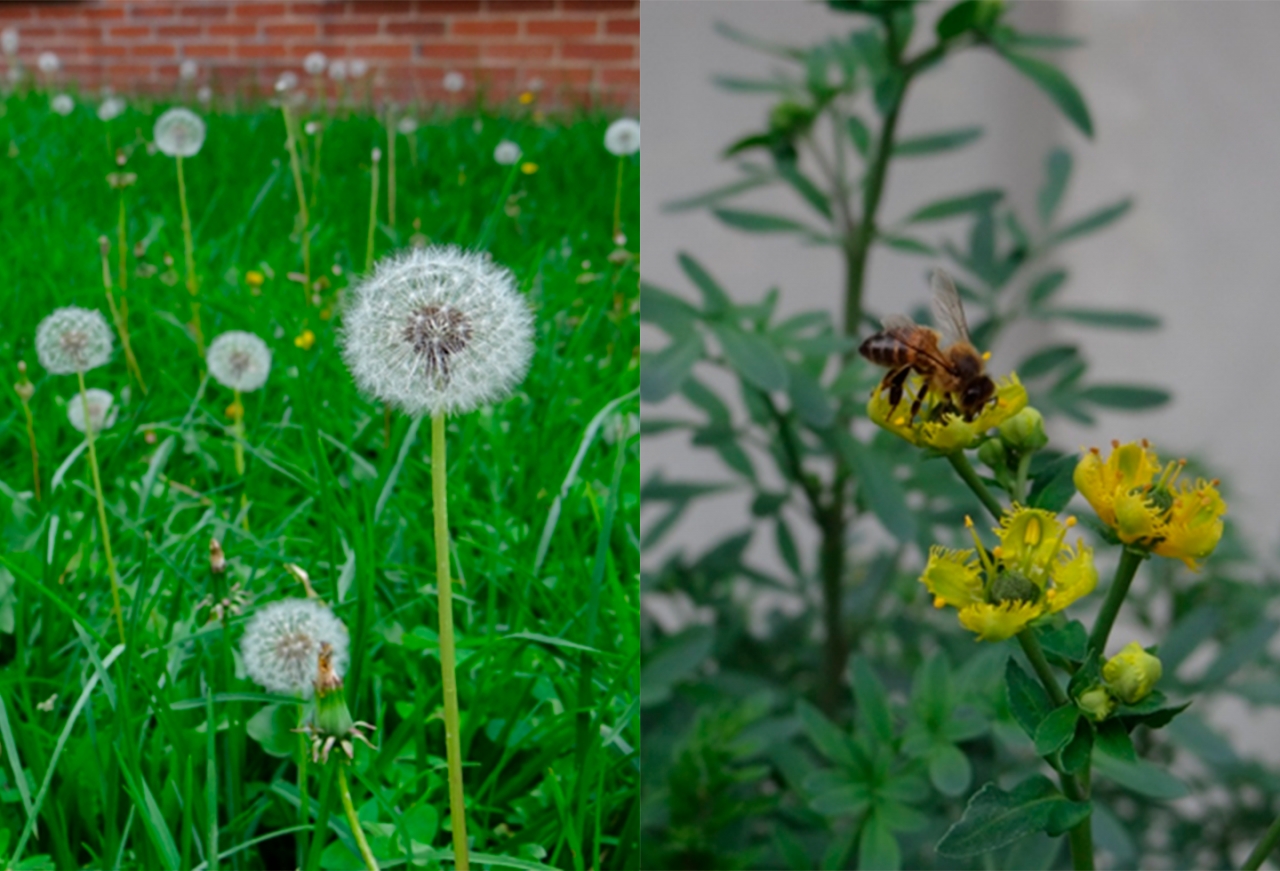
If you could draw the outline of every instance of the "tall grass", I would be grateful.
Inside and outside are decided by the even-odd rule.
[[[427,436],[421,422],[393,416],[386,441],[383,408],[356,393],[337,351],[341,292],[365,268],[373,149],[387,143],[376,116],[329,118],[308,224],[310,265],[320,306],[304,306],[295,194],[280,111],[266,109],[211,115],[204,150],[184,162],[205,337],[236,328],[258,333],[271,345],[276,364],[264,389],[241,398],[249,417],[243,478],[236,471],[236,428],[224,392],[202,380],[181,273],[182,239],[172,160],[146,150],[157,108],[136,105],[106,126],[83,104],[66,118],[51,113],[44,93],[10,95],[0,120],[0,366],[7,380],[0,406],[0,868],[363,868],[335,786],[335,763],[299,770],[298,703],[266,695],[245,678],[237,649],[244,622],[259,602],[306,593],[284,564],[297,564],[352,631],[352,661],[345,679],[353,716],[376,724],[376,752],[361,747],[346,775],[359,816],[380,866],[451,866]],[[454,591],[469,833],[476,867],[632,868],[638,864],[638,452],[635,434],[637,197],[627,197],[631,256],[611,244],[614,160],[602,147],[605,117],[545,122],[481,112],[421,121],[413,162],[398,142],[397,225],[373,228],[377,256],[412,243],[414,218],[430,241],[472,246],[483,232],[494,257],[515,271],[537,316],[537,349],[530,375],[510,401],[448,422],[451,560],[464,585]],[[127,292],[131,345],[150,392],[133,387],[122,354],[94,377],[121,400],[120,421],[96,438],[108,519],[120,580],[126,643],[118,644],[104,553],[81,438],[65,421],[73,379],[47,376],[34,361],[34,326],[57,305],[105,308],[98,237],[116,238],[120,196],[106,182],[119,146],[129,152]],[[37,502],[24,411],[12,389],[19,360],[27,361],[43,498]],[[500,138],[515,139],[538,171],[515,176],[491,160]],[[211,614],[237,583],[253,598],[242,613]],[[229,567],[223,576],[209,568],[209,539],[220,539]],[[251,269],[268,275],[258,293],[245,278]],[[241,523],[242,498],[252,509],[252,525]]]

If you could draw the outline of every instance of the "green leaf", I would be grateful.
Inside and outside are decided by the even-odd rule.
[[[839,430],[834,435],[840,451],[855,471],[863,500],[888,532],[901,542],[914,541],[917,530],[916,517],[907,505],[904,487],[893,475],[892,465],[876,453],[873,447],[856,441],[847,431]]]
[[[434,839],[439,827],[439,812],[435,806],[430,804],[419,804],[410,809],[404,816],[404,825],[413,841],[423,844],[430,845]]]
[[[654,403],[663,401],[677,391],[692,370],[693,366],[703,355],[702,338],[692,333],[684,339],[673,341],[660,352],[643,356],[641,368],[641,398],[646,402]]]
[[[1035,317],[1064,319],[1091,326],[1108,328],[1134,330],[1154,329],[1160,326],[1161,321],[1158,316],[1138,311],[1110,310],[1083,308],[1059,308],[1057,309],[1042,309],[1032,313]]]
[[[1061,148],[1055,148],[1049,152],[1045,160],[1045,182],[1038,194],[1037,204],[1039,217],[1042,225],[1048,226],[1060,204],[1072,171],[1072,158],[1069,152]]]
[[[794,163],[779,161],[777,165],[778,174],[785,181],[816,211],[823,215],[826,219],[830,220],[832,216],[831,206],[828,198]]]
[[[906,157],[929,156],[961,148],[979,139],[983,133],[983,128],[974,126],[922,135],[899,140],[894,146],[892,154],[896,157]]]
[[[859,837],[858,856],[858,869],[880,869],[880,871],[897,871],[901,866],[901,850],[894,835],[884,823],[879,814],[873,811],[863,823]]]
[[[773,176],[761,173],[697,195],[667,203],[662,206],[662,212],[676,212],[685,211],[712,205],[726,199],[769,184],[774,180]]]
[[[798,579],[803,579],[804,575],[797,545],[784,517],[780,513],[775,519],[775,539],[779,554],[794,576]]]
[[[641,282],[640,289],[641,320],[657,326],[669,335],[683,337],[692,332],[700,314],[694,306],[670,292],[645,282]]]
[[[850,138],[859,154],[865,159],[868,155],[870,150],[871,134],[865,123],[857,115],[851,115],[847,120],[846,125]]]
[[[1067,800],[1048,779],[1041,775],[1034,775],[1006,794],[993,783],[986,784],[970,801],[961,820],[952,826],[935,847],[940,855],[955,858],[974,856],[1001,848],[1036,832],[1045,831],[1052,835],[1060,834],[1088,817],[1091,807],[1090,802],[1075,802]]]
[[[891,744],[894,737],[894,727],[886,690],[866,659],[860,656],[855,655],[850,658],[850,667],[859,723],[884,744]]]
[[[1077,393],[1078,399],[1103,407],[1116,408],[1132,411],[1156,408],[1166,404],[1171,398],[1169,391],[1160,388],[1121,384],[1100,384],[1087,387]]]
[[[1037,631],[1037,636],[1046,654],[1053,655],[1066,662],[1081,663],[1086,659],[1088,640],[1086,630],[1078,620],[1072,620],[1060,629],[1041,630]]]
[[[1074,703],[1068,702],[1048,714],[1042,721],[1036,731],[1034,740],[1036,753],[1040,756],[1049,756],[1061,749],[1071,740],[1075,733],[1076,723],[1081,713]]]
[[[1263,656],[1273,636],[1280,626],[1276,621],[1264,618],[1255,623],[1248,630],[1238,631],[1217,657],[1209,666],[1199,680],[1198,685],[1206,689],[1219,686],[1243,666]]]
[[[1015,719],[1027,735],[1034,741],[1039,726],[1052,710],[1052,704],[1042,685],[1028,674],[1012,656],[1007,660],[1005,680],[1010,708]]]
[[[1163,768],[1141,759],[1125,760],[1111,756],[1098,747],[1099,752],[1094,754],[1094,770],[1137,794],[1160,800],[1174,800],[1187,795],[1187,788],[1182,782]]]
[[[939,39],[943,41],[949,40],[976,28],[987,20],[984,10],[985,3],[980,0],[961,0],[945,12],[938,20],[935,26],[935,30]]]
[[[969,788],[972,778],[972,769],[967,756],[952,743],[938,743],[928,757],[928,768],[930,780],[938,791],[945,795],[954,797],[964,794]]]
[[[678,263],[682,270],[703,295],[705,312],[710,315],[722,314],[731,310],[733,306],[731,299],[719,284],[701,264],[686,252],[679,252],[677,257]]]
[[[788,391],[794,410],[807,425],[819,429],[825,429],[833,423],[835,418],[835,410],[826,392],[818,381],[803,368],[787,362],[789,380]]]
[[[937,729],[945,726],[952,713],[952,677],[951,668],[945,652],[939,650],[918,667],[913,679],[912,690],[912,702],[930,729]]]
[[[1079,359],[1079,352],[1076,345],[1049,345],[1048,346],[1026,357],[1015,368],[1020,378],[1026,381],[1045,375],[1054,369],[1074,359]]]
[[[1054,461],[1035,475],[1032,488],[1028,498],[1028,506],[1035,508],[1041,508],[1056,513],[1064,509],[1076,492],[1074,481],[1074,471],[1079,459],[1077,454],[1068,454]]]
[[[1041,306],[1054,296],[1067,280],[1068,274],[1065,270],[1058,269],[1046,273],[1035,280],[1030,286],[1027,293],[1028,304],[1034,308]]]
[[[1001,44],[1009,46],[1045,50],[1055,50],[1075,48],[1083,45],[1084,41],[1079,38],[1057,34],[1040,34],[1017,31],[1011,27],[999,27],[995,33],[995,40]]]
[[[905,223],[917,223],[942,220],[973,212],[990,210],[1004,197],[1003,191],[996,189],[984,189],[940,200],[918,209],[906,219]]]
[[[655,652],[647,656],[641,672],[641,706],[646,707],[665,702],[675,685],[692,676],[710,655],[714,645],[714,631],[712,627],[699,625],[690,628],[671,638]]]
[[[1063,770],[1072,774],[1084,770],[1090,761],[1094,742],[1094,728],[1088,718],[1082,716],[1077,720],[1074,735],[1062,751],[1060,757]]]
[[[1133,203],[1131,199],[1127,199],[1100,209],[1084,217],[1053,233],[1046,242],[1047,245],[1057,245],[1104,228],[1119,219],[1129,211]]]
[[[1128,731],[1122,722],[1114,717],[1098,724],[1095,746],[1099,752],[1123,761],[1136,761],[1137,757],[1135,749]]]
[[[889,235],[881,233],[876,235],[877,240],[889,247],[907,253],[933,257],[937,255],[938,249],[934,246],[913,237],[898,235]]]
[[[1088,108],[1076,87],[1060,69],[1044,61],[1014,52],[1006,48],[998,47],[999,53],[1016,69],[1035,83],[1058,107],[1069,120],[1085,135],[1092,138],[1093,128]]]
[[[720,344],[726,360],[745,381],[766,392],[786,389],[789,383],[787,368],[783,359],[768,341],[757,334],[745,332],[733,324],[719,322],[708,325]]]
[[[797,711],[804,731],[819,752],[829,761],[841,766],[852,767],[857,764],[848,737],[816,708],[802,699],[797,702]]]
[[[768,233],[797,231],[815,235],[813,230],[795,219],[775,214],[743,210],[722,208],[713,208],[712,213],[727,226],[749,232]]]
[[[263,750],[269,755],[280,758],[291,757],[298,749],[298,736],[291,731],[298,726],[297,706],[273,704],[262,707],[246,724],[246,732],[262,746]]]

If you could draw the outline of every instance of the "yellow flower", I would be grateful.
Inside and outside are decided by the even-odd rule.
[[[265,275],[260,271],[254,270],[250,270],[245,273],[245,281],[252,287],[261,287],[265,280]]]
[[[518,101],[523,105],[529,105],[536,99],[535,94],[529,91],[525,91],[519,95]]]
[[[527,175],[532,175],[538,171],[538,164],[531,162],[525,162],[521,164],[521,172]]]
[[[957,551],[936,546],[931,549],[929,559],[920,580],[934,596],[935,607],[955,606],[961,624],[978,635],[978,640],[999,641],[1012,637],[1037,618],[1059,611],[1094,590],[1098,580],[1091,549],[1078,542],[1075,548],[1065,543],[1067,533],[1075,524],[1074,517],[1062,522],[1049,511],[1016,506],[1003,516],[1000,526],[995,529],[1001,544],[989,553],[978,539],[971,520],[965,518],[977,548]]]
[[[868,404],[867,411],[871,421],[917,446],[932,448],[945,454],[968,448],[988,431],[1011,418],[1028,405],[1027,393],[1014,372],[998,382],[995,394],[973,421],[966,421],[962,415],[955,412],[949,397],[928,390],[917,416],[911,417],[913,397],[926,388],[921,377],[913,374],[909,377],[903,397],[896,407],[890,407],[887,391],[877,388]]]
[[[315,334],[309,329],[304,329],[301,334],[294,339],[295,346],[303,350],[308,350],[315,344]]]
[[[1104,460],[1096,447],[1086,453],[1075,469],[1074,483],[1104,523],[1113,529],[1121,541],[1167,557],[1182,559],[1191,570],[1199,568],[1194,561],[1210,555],[1221,538],[1226,505],[1217,490],[1217,481],[1177,482],[1186,460],[1167,463],[1162,467],[1156,454],[1145,441],[1121,445],[1114,441],[1112,453]]]
[[[1127,704],[1134,704],[1149,695],[1162,675],[1162,665],[1159,659],[1145,650],[1136,642],[1131,642],[1116,655],[1106,662],[1103,668],[1103,677],[1111,691],[1121,700]]]

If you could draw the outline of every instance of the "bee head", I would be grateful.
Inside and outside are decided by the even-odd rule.
[[[995,385],[990,377],[983,375],[968,382],[961,395],[961,403],[966,416],[971,419],[979,413],[984,405],[991,399],[995,392]]]

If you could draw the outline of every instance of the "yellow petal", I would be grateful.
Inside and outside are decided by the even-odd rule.
[[[999,605],[982,602],[976,603],[961,610],[959,616],[961,624],[978,635],[978,640],[989,641],[1001,641],[1009,638],[1021,631],[1029,623],[1041,614],[1043,609],[1040,604],[1012,601],[1007,601]]]
[[[970,447],[977,439],[982,431],[973,423],[965,421],[961,415],[948,414],[939,422],[929,422],[922,425],[919,431],[919,443],[945,453],[950,453]]]
[[[909,420],[912,399],[906,395],[896,407],[890,408],[888,397],[888,391],[877,389],[867,404],[867,413],[872,422],[915,445],[919,445],[915,429]]]
[[[1185,487],[1177,494],[1164,533],[1164,539],[1155,548],[1156,553],[1164,556],[1183,560],[1191,570],[1198,570],[1195,560],[1207,557],[1216,547],[1222,537],[1224,526],[1221,517],[1226,511],[1226,504],[1214,486],[1200,480],[1195,488]]]
[[[1081,598],[1093,592],[1097,585],[1098,575],[1093,560],[1092,549],[1081,544],[1076,554],[1068,560],[1056,564],[1052,574],[1053,584],[1048,607],[1049,613],[1055,613],[1062,610]],[[1068,548],[1063,553],[1071,553]]]
[[[974,557],[974,550],[956,551],[949,550],[936,545],[930,549],[930,556],[920,580],[935,597],[959,609],[983,601],[982,582],[978,564]]]
[[[1045,510],[1016,506],[1001,519],[1001,527],[995,530],[1001,540],[1002,558],[1005,564],[1046,566],[1057,556],[1060,545],[1059,537],[1064,527],[1054,514]]]
[[[1086,499],[1102,521],[1109,526],[1115,526],[1114,499],[1114,489],[1110,480],[1109,470],[1096,449],[1085,453],[1077,466],[1073,475],[1073,481],[1078,492]]]
[[[1148,495],[1140,490],[1123,490],[1116,495],[1114,503],[1115,515],[1113,526],[1122,541],[1130,543],[1157,538],[1162,535],[1161,523],[1158,509],[1148,501]]]

